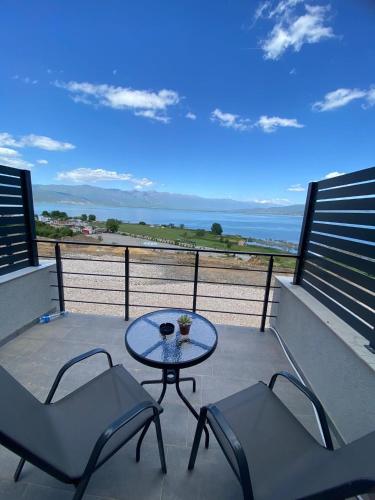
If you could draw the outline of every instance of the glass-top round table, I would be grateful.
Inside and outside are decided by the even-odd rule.
[[[180,377],[180,370],[200,363],[207,359],[215,351],[217,344],[217,332],[215,326],[201,315],[182,309],[163,309],[146,314],[136,319],[128,328],[125,335],[125,342],[126,348],[131,356],[141,363],[162,370],[162,378],[155,380],[145,380],[140,384],[162,384],[162,390],[158,400],[159,404],[163,399],[168,385],[173,383],[179,396],[194,416],[198,419],[199,415],[181,391],[179,382],[191,381],[193,385],[193,392],[197,391],[195,377]],[[179,330],[178,319],[182,315],[188,315],[192,320],[189,335],[182,335]],[[159,328],[162,323],[172,323],[174,327],[174,333],[167,335],[162,335]],[[148,429],[147,425],[142,432],[137,445],[137,460],[139,460],[141,443]],[[205,426],[206,447],[208,447],[209,439],[208,431]]]

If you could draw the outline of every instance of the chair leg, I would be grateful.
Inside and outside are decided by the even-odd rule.
[[[207,414],[207,407],[202,407],[200,411],[199,419],[198,421],[195,435],[192,448],[188,466],[188,470],[193,470],[195,463],[200,442],[203,430],[206,422]]]
[[[158,412],[155,416],[154,421],[156,430],[158,445],[159,453],[161,464],[162,471],[165,475],[167,472],[166,463],[164,449],[162,434],[160,422],[160,417]]]
[[[86,476],[82,477],[78,484],[76,485],[76,489],[75,493],[73,497],[73,500],[80,500],[82,499],[84,495],[89,481],[91,477],[91,475]]]
[[[24,465],[26,461],[24,460],[26,459],[21,458],[18,465],[16,470],[14,474],[14,481],[16,482],[18,481]]]

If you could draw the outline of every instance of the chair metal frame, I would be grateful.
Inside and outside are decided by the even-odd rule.
[[[195,465],[198,450],[204,426],[208,424],[216,438],[233,471],[240,483],[244,500],[253,500],[255,499],[246,455],[240,442],[227,421],[224,415],[216,405],[211,404],[201,408],[199,418],[193,443],[188,465],[188,470],[192,471]],[[300,390],[311,402],[315,407],[324,438],[326,449],[334,453],[332,440],[325,412],[321,403],[314,393],[307,387],[300,382],[295,376],[285,371],[276,372],[271,378],[267,387],[272,391],[278,377],[283,377]],[[373,482],[363,478],[362,478],[329,491],[324,491],[309,498],[331,500],[344,498],[345,496],[350,497],[370,491],[374,486]],[[232,451],[237,463],[238,470],[236,469],[225,448],[220,437],[207,417],[209,413],[225,438]]]
[[[18,465],[14,475],[14,481],[18,481],[25,462],[27,461],[59,480],[63,482],[73,484],[76,490],[72,500],[78,500],[82,499],[92,474],[110,458],[138,432],[141,428],[154,422],[156,430],[161,467],[163,474],[167,472],[163,441],[160,423],[159,408],[156,403],[149,401],[143,401],[110,424],[102,433],[97,440],[94,446],[82,476],[77,479],[73,479],[61,471],[57,469],[31,452],[26,452],[22,446],[15,443],[0,433],[1,440],[6,446],[17,454],[22,457]],[[100,461],[100,455],[104,447],[113,436],[121,429],[145,411],[153,409],[153,416],[123,441],[107,456]],[[51,404],[53,398],[63,376],[67,370],[76,364],[96,354],[102,354],[106,355],[110,369],[114,367],[111,355],[105,350],[100,348],[96,348],[74,358],[66,363],[59,371],[52,385],[44,404],[46,405]]]

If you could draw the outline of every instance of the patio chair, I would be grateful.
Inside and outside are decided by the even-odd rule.
[[[316,396],[294,376],[286,372],[281,372],[273,375],[268,386],[261,382],[216,403],[202,408],[200,414],[189,462],[188,469],[193,470],[204,424],[208,423],[219,443],[230,465],[241,484],[243,496],[246,500],[341,499],[375,491],[375,431],[349,444],[334,450],[324,410]],[[306,395],[315,407],[319,420],[326,446],[319,444],[273,392],[275,382],[278,376],[286,378]]]
[[[155,423],[162,471],[166,474],[166,467],[159,415],[163,410],[134,378],[120,365],[113,366],[110,354],[102,349],[94,349],[73,359],[64,365],[58,373],[44,404],[39,401],[10,375],[4,368],[0,367],[0,395],[2,400],[0,415],[0,443],[21,457],[13,480],[18,480],[25,461],[29,462],[62,482],[73,484],[76,488],[73,498],[77,500],[82,498],[92,474],[139,431],[151,422]],[[75,364],[94,355],[104,353],[107,357],[110,368],[53,404],[52,399],[65,372]]]

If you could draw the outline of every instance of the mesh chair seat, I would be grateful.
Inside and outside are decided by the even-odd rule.
[[[107,370],[57,402],[47,405],[42,404],[11,376],[7,371],[0,367],[0,393],[4,403],[0,415],[0,435],[5,441],[4,445],[15,443],[28,454],[35,455],[41,461],[67,478],[73,481],[82,476],[96,441],[109,425],[141,402],[150,401],[157,404],[143,388],[120,364]],[[153,417],[153,411],[150,409],[143,412],[123,428],[105,445],[100,456],[99,464],[136,433],[149,420]]]

